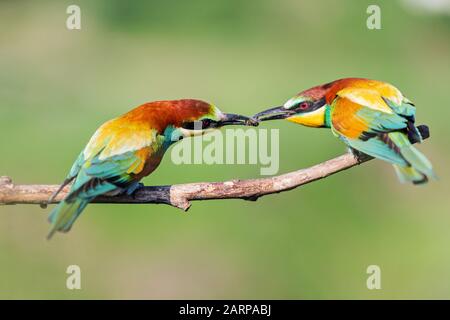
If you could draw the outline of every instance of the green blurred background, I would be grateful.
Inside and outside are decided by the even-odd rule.
[[[414,7],[410,1],[237,1],[76,1],[0,1],[0,175],[10,175],[16,183],[60,183],[85,143],[101,123],[147,101],[193,97],[213,102],[224,110],[248,115],[281,103],[300,90],[342,77],[355,76],[385,80],[398,86],[418,107],[418,122],[430,125],[432,137],[419,147],[433,162],[440,179],[423,187],[400,185],[391,166],[376,160],[295,190],[249,202],[237,200],[194,202],[188,214],[164,205],[90,205],[70,233],[45,241],[49,226],[46,219],[49,210],[30,205],[0,206],[0,298],[122,298],[133,299],[158,298],[272,298],[276,299],[333,298],[450,298],[450,242],[449,151],[450,12]],[[327,130],[315,130],[276,120],[262,127],[280,129],[280,173],[313,165],[343,153],[346,147]],[[148,185],[258,177],[258,165],[175,165],[166,157],[157,171],[143,181]],[[71,3],[81,6],[82,31],[66,30],[66,9]],[[66,270],[72,263],[82,267],[82,290],[66,290]],[[367,5],[376,3],[381,7],[382,30],[366,29]],[[382,273],[382,290],[366,289],[367,265],[380,265]]]

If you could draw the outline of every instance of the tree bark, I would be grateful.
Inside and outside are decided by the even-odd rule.
[[[271,194],[287,191],[308,183],[325,178],[336,173],[372,159],[371,157],[357,158],[352,153],[348,153],[308,168],[303,169],[272,177],[243,180],[234,180],[222,182],[204,182],[162,186],[150,186],[139,188],[133,195],[102,196],[98,197],[91,202],[96,203],[127,203],[142,204],[149,203],[170,205],[186,211],[190,206],[190,201],[220,199],[241,199],[255,201],[260,197]],[[45,207],[49,198],[59,186],[55,185],[15,185],[9,177],[3,175],[0,179],[0,204],[39,204]],[[52,203],[60,202],[67,194],[71,185],[65,187]]]

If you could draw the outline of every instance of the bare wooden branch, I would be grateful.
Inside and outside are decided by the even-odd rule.
[[[353,154],[349,153],[311,167],[273,177],[243,180],[234,180],[223,182],[207,182],[193,183],[165,186],[149,186],[138,189],[133,195],[103,196],[94,199],[93,203],[129,203],[142,204],[147,203],[166,204],[186,210],[190,207],[190,201],[197,200],[226,199],[241,199],[254,201],[265,195],[287,191],[308,183],[325,178],[333,174],[370,160],[370,157],[361,158],[357,159]],[[39,204],[45,206],[50,196],[59,186],[55,185],[14,185],[10,177],[2,176],[0,180],[0,204]],[[53,202],[58,202],[66,196],[70,186],[66,186]]]

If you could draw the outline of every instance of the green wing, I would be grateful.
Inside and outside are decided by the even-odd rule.
[[[144,160],[139,157],[135,152],[131,151],[123,154],[110,157],[102,160],[98,155],[90,161],[86,161],[81,165],[76,166],[72,173],[77,173],[75,180],[67,197],[56,206],[49,216],[49,220],[53,225],[48,237],[49,238],[57,231],[67,232],[89,202],[96,197],[109,192],[120,191],[127,188],[133,183],[132,175],[128,173],[134,171]]]
[[[95,157],[81,168],[68,196],[67,201],[75,197],[88,198],[92,198],[115,189],[125,189],[133,182],[131,172],[135,171],[145,160],[136,155],[136,151],[130,151],[123,154],[113,156],[102,160],[99,155]]]
[[[417,183],[421,183],[426,181],[428,177],[435,177],[431,164],[428,159],[413,146],[410,142],[420,142],[422,138],[419,131],[414,125],[415,107],[406,99],[399,106],[386,98],[383,99],[393,112],[391,113],[381,111],[366,106],[362,106],[358,109],[353,107],[355,102],[343,101],[338,98],[333,102],[332,109],[332,118],[333,116],[333,108],[342,108],[340,116],[344,125],[341,123],[336,123],[339,129],[332,127],[334,132],[345,142],[352,148],[377,158],[390,162],[396,166],[396,170],[402,180]],[[351,128],[351,124],[355,124],[358,129],[363,128],[357,137],[350,137],[345,135],[346,132],[352,133],[359,132]],[[346,116],[344,107],[350,107],[358,111]]]

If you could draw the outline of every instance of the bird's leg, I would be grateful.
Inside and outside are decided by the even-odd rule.
[[[372,158],[372,157],[362,152],[351,147],[348,147],[348,151],[352,154],[359,163],[361,163],[368,160],[368,159]]]

